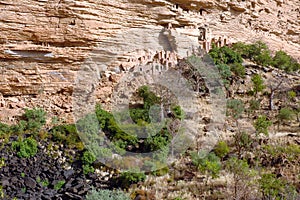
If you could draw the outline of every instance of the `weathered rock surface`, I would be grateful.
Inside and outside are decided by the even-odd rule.
[[[92,58],[92,63],[97,65],[99,76],[103,81],[106,76],[109,80],[99,84],[97,94],[103,103],[107,102],[114,82],[117,82],[116,76],[110,74],[117,74],[139,63],[141,58],[163,51],[176,51],[179,57],[183,57],[194,47],[198,46],[199,27],[209,27],[210,38],[226,37],[229,42],[241,41],[250,42],[258,40],[263,40],[270,46],[271,50],[283,49],[299,60],[300,50],[300,4],[299,0],[285,1],[270,1],[264,0],[238,1],[194,0],[190,1],[182,0],[142,0],[138,1],[130,0],[101,0],[79,0],[73,1],[63,0],[45,1],[21,0],[17,1],[7,0],[0,0],[0,28],[1,32],[0,41],[0,58],[1,62],[0,75],[0,119],[6,121],[13,121],[12,116],[20,112],[23,107],[43,107],[51,115],[58,115],[72,122],[72,95],[74,83],[78,70]],[[165,42],[175,40],[172,44]]]

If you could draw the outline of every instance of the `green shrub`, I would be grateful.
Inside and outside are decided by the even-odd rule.
[[[10,133],[10,126],[6,124],[0,122],[0,138],[1,136],[1,135],[5,135]]]
[[[1,186],[0,184],[0,198],[3,199],[4,199],[5,195],[3,188],[2,184]]]
[[[268,135],[268,127],[272,125],[272,122],[268,120],[267,121],[267,117],[263,115],[261,117],[260,115],[256,121],[255,120],[254,126],[256,130],[256,134],[258,135],[258,134],[262,133],[266,135]]]
[[[76,123],[76,127],[78,131],[79,132],[87,137],[87,138],[92,139],[96,135],[98,135],[100,128],[100,127],[97,116],[94,114],[89,114],[87,115],[81,119],[79,119]]]
[[[83,154],[81,159],[83,163],[82,167],[83,171],[83,172],[85,175],[89,173],[93,173],[94,171],[94,167],[91,165],[96,161],[96,157],[92,152],[88,151],[85,151]]]
[[[43,180],[42,182],[41,180],[41,185],[44,187],[48,187],[50,183],[49,182],[48,180]]]
[[[237,148],[238,154],[240,156],[242,152],[242,149],[248,150],[251,146],[251,145],[253,142],[253,140],[249,134],[245,132],[236,132],[234,136],[234,140],[236,148]]]
[[[174,114],[177,119],[183,120],[185,115],[183,110],[182,109],[179,105],[175,105],[177,106],[172,107],[172,110]]]
[[[262,193],[264,199],[277,199],[275,200],[286,199],[284,198],[283,198],[285,191],[286,193],[287,186],[288,186],[286,182],[281,180],[281,179],[276,178],[276,175],[274,174],[264,174],[260,177],[262,178],[259,180],[260,189]],[[292,189],[294,194],[295,195],[296,195],[296,193],[295,189]]]
[[[145,150],[148,151],[154,151],[162,149],[167,146],[170,142],[171,138],[171,134],[165,129],[162,129],[160,132],[153,136],[148,137],[145,141]]]
[[[58,181],[54,186],[55,191],[56,190],[60,190],[63,186],[65,184],[65,180],[62,180]]]
[[[263,66],[267,66],[271,65],[272,61],[272,56],[271,58],[270,51],[268,50],[263,50],[260,54],[255,57],[254,56],[254,61],[259,65]]]
[[[249,110],[252,111],[259,110],[260,106],[260,101],[256,100],[250,100],[249,105],[250,103],[249,108]]]
[[[255,96],[256,96],[258,92],[262,92],[266,87],[264,84],[264,82],[261,76],[262,75],[256,74],[252,76],[251,80],[253,85],[253,89]]]
[[[262,41],[258,41],[253,44],[250,44],[248,49],[249,53],[249,57],[248,58],[252,60],[257,61],[257,57],[258,57],[262,54],[264,53],[262,52],[268,51],[268,46],[264,43]]]
[[[0,158],[0,169],[6,165],[5,162],[5,158],[1,157],[3,158]]]
[[[95,170],[93,166],[89,165],[82,165],[83,173],[84,174],[86,175],[90,173],[94,173]]]
[[[130,200],[130,197],[128,195],[121,191],[117,190],[112,191],[110,190],[102,190],[104,189],[97,190],[93,188],[91,191],[90,190],[86,196],[86,200]]]
[[[26,122],[26,125],[25,130],[34,132],[35,133],[39,131],[46,122],[46,113],[43,109],[37,108],[33,108],[35,109],[25,109],[25,113],[21,116],[22,120]]]
[[[221,169],[221,165],[220,158],[218,157],[213,153],[207,153],[203,151],[198,151],[200,152],[192,152],[191,154],[192,162],[200,171],[204,173],[205,172],[209,174],[212,178],[217,178]]]
[[[8,142],[13,129],[12,128],[12,127],[6,124],[0,122],[0,139],[4,139],[0,146],[5,145],[5,142],[3,141],[7,141]]]
[[[136,123],[141,120],[149,123],[151,122],[149,115],[149,111],[145,109],[137,108],[131,108],[130,111],[130,116],[132,120]]]
[[[226,46],[224,46],[219,48],[215,47],[214,48],[210,50],[209,54],[212,58],[214,62],[216,65],[223,64],[227,64],[242,63],[242,58],[240,54],[233,51],[233,50]]]
[[[294,112],[289,108],[285,107],[286,108],[281,108],[277,117],[279,118],[277,119],[284,121],[288,121],[292,120],[294,116]]]
[[[245,76],[246,71],[244,66],[242,64],[238,63],[234,63],[230,65],[230,69],[233,74],[238,77],[242,78],[246,77]]]
[[[62,143],[67,144],[70,148],[77,147],[78,143],[81,143],[81,139],[79,137],[76,126],[73,124],[64,124],[62,125],[54,126],[50,131],[52,138],[53,141],[56,141]]]
[[[90,151],[86,151],[83,153],[82,160],[84,164],[92,164],[94,163],[96,159],[95,155],[91,152]]]
[[[101,105],[97,104],[95,110],[96,115],[101,129],[103,130],[108,126],[108,122],[112,117],[113,119],[113,115],[110,113],[106,111],[101,108]]]
[[[265,150],[266,154],[269,154],[275,159],[287,158],[288,160],[292,162],[296,161],[300,159],[300,145],[290,144],[288,145],[264,145],[263,148]]]
[[[231,116],[236,119],[240,118],[245,109],[244,103],[241,100],[237,99],[231,99],[227,101],[227,113],[226,111],[227,116]]]
[[[231,71],[229,66],[225,64],[220,64],[218,65],[217,66],[217,67],[219,71],[220,75],[223,80],[223,85],[224,83],[225,88],[228,88],[230,84],[230,81],[229,81],[232,75]]]
[[[294,99],[297,95],[298,94],[294,91],[289,91],[288,94],[289,101],[290,100]]]
[[[122,172],[118,178],[117,181],[121,187],[126,188],[128,188],[131,184],[135,184],[136,183],[145,181],[146,177],[146,175],[144,173],[140,172],[136,172],[124,171],[126,172]]]
[[[226,142],[224,141],[219,141],[217,145],[215,146],[214,151],[217,156],[222,159],[223,158],[229,153],[230,149]]]
[[[141,86],[138,90],[138,95],[143,98],[144,108],[145,109],[149,110],[150,107],[156,104],[159,104],[161,99],[155,95],[155,93],[151,91],[150,90],[149,86],[148,86],[144,85],[146,86]]]
[[[278,50],[273,58],[272,66],[273,66],[280,69],[284,70],[288,72],[294,71],[298,71],[300,68],[300,64],[285,52],[280,50],[279,52]]]
[[[12,143],[12,148],[17,151],[17,155],[20,157],[27,158],[34,156],[37,152],[38,150],[37,146],[38,147],[36,140],[32,138],[27,138],[25,139],[20,141],[16,141]]]

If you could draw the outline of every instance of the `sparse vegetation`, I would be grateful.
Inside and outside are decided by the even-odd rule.
[[[93,188],[86,196],[86,200],[101,200],[99,199],[108,200],[130,200],[129,196],[127,195],[123,192],[118,190],[102,190],[104,189],[97,190]]]
[[[277,116],[279,121],[278,125],[278,127],[280,123],[281,125],[281,121],[283,122],[287,122],[293,119],[294,115],[294,113],[290,108],[284,107],[286,108],[281,108]]]
[[[233,196],[234,194],[234,199],[240,199],[243,195],[243,197],[251,195],[252,194],[246,194],[246,191],[250,191],[251,186],[254,184],[252,178],[256,176],[257,172],[256,171],[251,169],[246,161],[238,159],[239,158],[231,157],[226,163],[226,169],[230,171],[233,175],[233,184],[232,184],[234,189]]]
[[[60,180],[54,185],[54,189],[57,190],[61,189],[65,183],[65,180]]]
[[[268,135],[268,127],[272,125],[272,122],[268,120],[266,116],[262,115],[263,116],[259,116],[257,120],[255,121],[254,126],[256,130],[256,131],[257,136],[258,134],[262,133],[266,135]]]

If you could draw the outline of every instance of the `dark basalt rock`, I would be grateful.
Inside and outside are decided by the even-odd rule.
[[[11,150],[11,145],[9,144],[0,149],[0,158],[5,158],[5,165],[0,168],[0,184],[2,185],[5,196],[5,199],[12,199],[14,198],[27,200],[35,200],[39,199],[44,200],[69,200],[73,199],[80,200],[84,198],[88,191],[93,187],[106,186],[111,185],[106,181],[102,181],[94,174],[88,175],[84,175],[82,171],[80,160],[75,160],[75,162],[71,164],[71,169],[64,169],[63,164],[58,161],[62,156],[54,158],[47,153],[44,153],[40,148],[36,156],[27,159],[18,157],[16,153]],[[55,190],[53,186],[63,179],[65,182],[59,190]],[[73,149],[74,153],[74,157],[80,153]],[[45,141],[44,147],[48,145]],[[61,149],[63,153],[66,150]]]
[[[27,187],[34,188],[36,187],[36,182],[33,178],[29,177],[25,177],[25,184]]]

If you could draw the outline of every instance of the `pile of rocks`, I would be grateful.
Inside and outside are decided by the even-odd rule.
[[[0,178],[3,192],[4,192],[5,199],[11,199],[15,198],[20,199],[40,199],[44,200],[49,199],[83,199],[91,187],[104,188],[109,187],[109,180],[105,180],[95,174],[84,175],[82,171],[81,160],[74,161],[67,169],[66,167],[66,163],[62,163],[61,160],[68,160],[62,155],[58,156],[54,158],[54,157],[46,153],[40,146],[38,152],[34,157],[28,158],[21,158],[17,156],[16,152],[12,151],[10,144],[4,146],[0,151],[0,157],[1,161],[0,166]],[[80,152],[76,152],[77,156]]]

